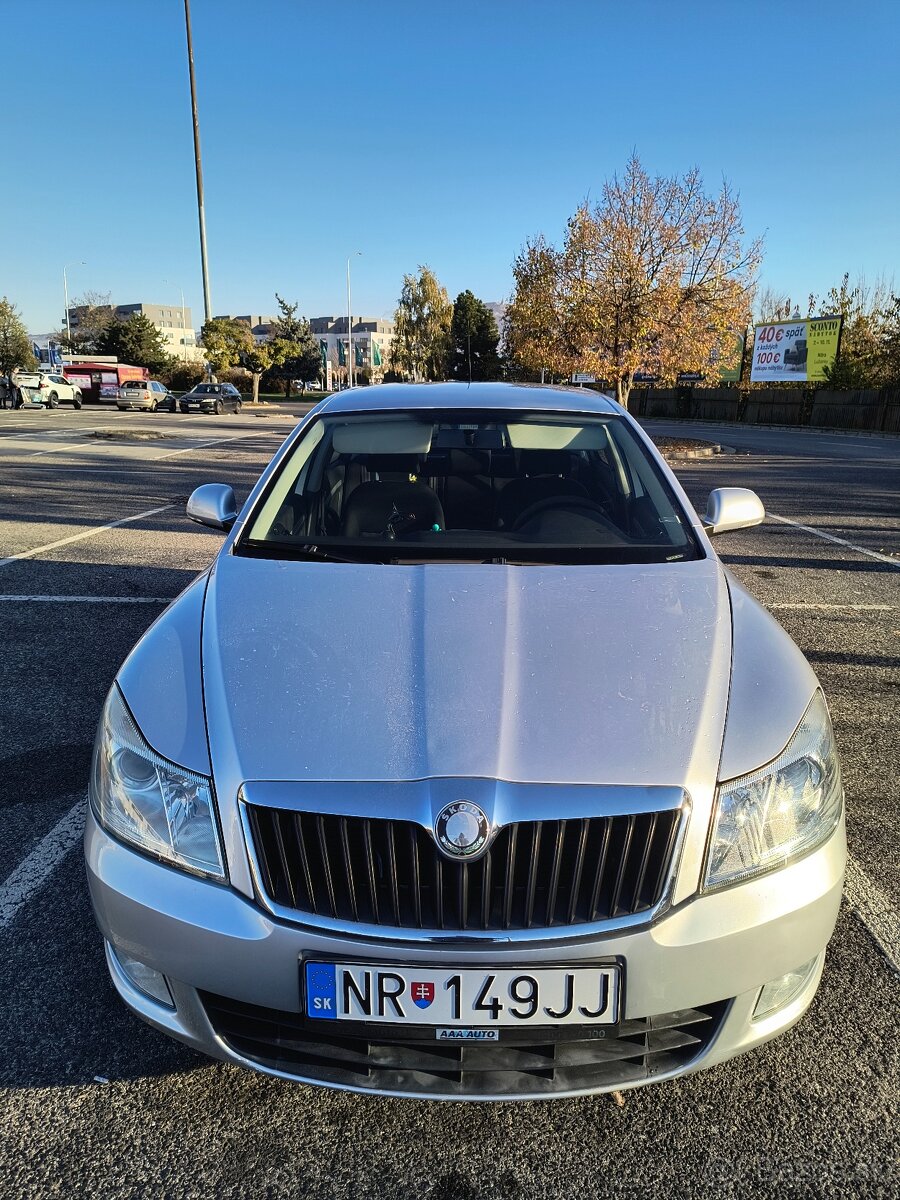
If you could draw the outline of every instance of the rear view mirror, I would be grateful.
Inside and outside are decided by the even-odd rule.
[[[766,516],[764,507],[756,493],[749,489],[734,487],[726,487],[713,490],[709,495],[706,513],[702,519],[705,530],[709,536],[754,526],[762,522]]]
[[[186,513],[189,519],[205,526],[226,531],[230,530],[237,517],[236,497],[230,485],[211,483],[199,487],[190,495],[186,508]]]

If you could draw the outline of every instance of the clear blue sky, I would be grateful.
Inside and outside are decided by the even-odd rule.
[[[354,263],[354,311],[378,315],[392,312],[404,272],[429,263],[453,296],[467,286],[485,300],[503,300],[511,288],[510,264],[526,236],[539,232],[559,239],[568,215],[636,150],[652,173],[682,172],[696,163],[713,189],[725,174],[741,193],[747,232],[767,234],[762,281],[797,298],[827,289],[845,271],[900,278],[900,4],[895,0],[827,0],[805,5],[724,0],[391,0],[327,4],[296,0],[192,0],[192,14],[199,97],[213,311],[270,313],[277,289],[310,316],[345,311],[345,257],[361,249]],[[71,262],[70,298],[87,289],[112,293],[113,301],[177,302],[180,286],[200,325],[202,305],[182,0],[0,0],[0,164],[0,293],[10,295],[34,333],[60,325],[63,265]]]

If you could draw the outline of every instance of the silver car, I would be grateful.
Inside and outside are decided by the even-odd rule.
[[[817,988],[840,901],[846,854],[841,780],[827,707],[812,669],[772,617],[722,568],[709,536],[760,523],[765,512],[751,491],[716,489],[701,520],[641,427],[615,403],[589,391],[454,383],[352,389],[321,402],[284,443],[238,515],[230,487],[207,483],[190,497],[188,516],[229,533],[214,564],[155,622],[124,664],[107,699],[96,741],[85,842],[89,884],[113,982],[126,1004],[152,1025],[208,1055],[278,1076],[352,1090],[419,1097],[525,1099],[625,1089],[716,1064],[784,1032],[805,1013]]]
[[[128,380],[119,388],[117,406],[120,411],[141,410],[155,412],[161,407],[171,412],[175,411],[176,400],[164,384],[155,380]]]

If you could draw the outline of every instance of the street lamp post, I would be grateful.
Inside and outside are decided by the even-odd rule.
[[[203,286],[205,321],[209,321],[212,316],[207,256],[204,198],[200,146],[199,123],[197,104],[189,0],[184,0],[190,88],[192,111],[196,182]]]
[[[183,288],[179,284],[179,290],[181,298],[181,314],[182,322],[181,331],[182,357],[185,362],[187,360],[186,347],[186,330],[185,305]],[[162,283],[169,287],[169,280],[163,279]]]
[[[71,337],[68,294],[67,283],[67,270],[70,265],[86,265],[85,261],[80,262],[65,264],[63,269],[64,289],[65,315],[65,319],[67,335],[68,350],[71,355]]]
[[[347,261],[347,303],[348,325],[348,374],[349,386],[353,387],[353,357],[352,324],[351,283],[351,259],[353,256],[348,256]],[[362,252],[356,251],[355,256],[361,256]]]

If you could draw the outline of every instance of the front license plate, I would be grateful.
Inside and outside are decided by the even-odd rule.
[[[304,962],[306,1016],[313,1018],[468,1029],[567,1024],[615,1024],[619,1017],[620,967],[515,969],[510,970],[409,968],[313,961]]]

